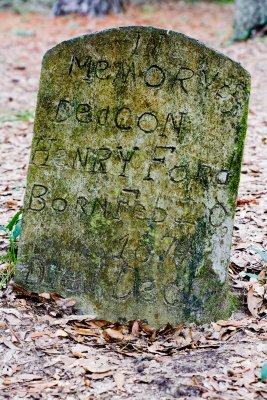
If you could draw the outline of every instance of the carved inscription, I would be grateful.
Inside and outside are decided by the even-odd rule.
[[[32,165],[41,166],[47,166],[59,168],[70,168],[76,170],[82,170],[87,173],[92,174],[96,174],[115,175],[121,178],[126,178],[134,173],[133,169],[137,168],[133,161],[137,160],[138,164],[142,161],[140,177],[143,181],[158,182],[162,179],[158,177],[159,170],[164,177],[164,179],[174,184],[186,181],[189,186],[191,181],[198,182],[204,189],[208,189],[211,184],[214,188],[218,185],[227,185],[230,177],[230,171],[226,168],[217,169],[214,165],[207,165],[199,160],[198,163],[189,163],[181,165],[176,165],[179,161],[179,147],[171,146],[156,146],[150,150],[150,156],[144,157],[144,149],[135,146],[131,149],[125,149],[121,146],[117,146],[116,149],[107,147],[93,148],[88,147],[73,149],[66,149],[58,148],[56,139],[52,138],[39,138],[33,151],[31,161]]]
[[[82,59],[76,55],[72,55],[69,68],[69,76],[72,77],[78,74],[80,75],[82,80],[89,84],[91,84],[98,80],[110,80],[114,83],[131,84],[135,85],[137,77],[141,77],[142,81],[140,81],[149,88],[162,88],[165,84],[172,88],[179,88],[183,93],[188,94],[187,82],[195,77],[195,72],[190,68],[183,66],[181,66],[172,71],[161,65],[155,64],[150,65],[139,71],[134,61],[130,62],[114,62],[104,59],[95,60],[91,55]],[[159,51],[159,47],[157,47],[157,51]]]
[[[208,321],[225,300],[226,280],[238,178],[244,137],[246,105],[249,82],[248,76],[239,65],[193,40],[175,32],[139,27],[128,27],[101,32],[62,43],[47,53],[44,58],[24,209],[23,230],[17,279],[31,290],[56,292],[65,295],[79,297],[85,309],[107,319],[146,319],[157,327],[168,322],[175,324],[188,318],[201,322],[204,314],[209,312]]]
[[[85,124],[90,124],[95,130],[98,127],[115,127],[121,130],[132,130],[137,128],[144,133],[151,133],[157,131],[160,136],[165,137],[175,136],[181,143],[185,134],[184,129],[185,118],[189,117],[187,112],[182,111],[178,113],[176,112],[170,112],[162,117],[159,116],[157,112],[146,111],[139,114],[134,113],[132,109],[126,106],[112,109],[108,106],[101,108],[92,107],[90,103],[82,104],[78,104],[74,101],[71,102],[67,100],[61,99],[56,107],[55,116],[55,122],[62,123],[70,119],[75,120],[80,123]]]

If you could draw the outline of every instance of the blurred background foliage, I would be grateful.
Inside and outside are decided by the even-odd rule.
[[[51,11],[55,2],[54,0],[0,0],[0,9],[7,8],[11,8],[15,11],[19,13],[32,12],[39,12],[43,13]],[[125,2],[127,7],[127,3],[138,4],[150,4],[164,2],[164,0],[126,0]],[[183,0],[187,3],[194,3],[202,1],[219,3],[223,4],[232,3],[235,1],[233,0]]]
[[[32,12],[39,12],[43,13],[48,11],[52,9],[54,1],[52,0],[0,0],[0,9],[7,8],[11,8],[15,11],[19,13]]]
[[[134,4],[146,6],[152,6],[159,4],[168,3],[168,1],[162,0],[0,0],[0,9],[9,8],[19,13],[35,12],[42,13],[53,14],[57,16],[75,13],[81,15],[89,15],[90,17],[101,16],[114,13],[119,13],[125,11],[130,4]],[[172,0],[172,2],[183,3],[213,3],[226,4],[233,3],[233,15],[234,19],[233,40],[245,40],[249,38],[266,35],[267,33],[267,0]]]

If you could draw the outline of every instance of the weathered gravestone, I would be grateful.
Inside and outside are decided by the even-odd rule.
[[[227,275],[235,206],[246,126],[247,109],[250,80],[248,73],[237,63],[196,41],[176,32],[140,27],[126,27],[84,36],[61,43],[46,53],[43,62],[24,209],[23,228],[19,252],[19,263],[16,279],[17,283],[37,292],[50,291],[79,298],[82,309],[108,319],[146,319],[155,326],[185,320],[201,322],[228,316],[233,308],[233,296],[228,293]]]

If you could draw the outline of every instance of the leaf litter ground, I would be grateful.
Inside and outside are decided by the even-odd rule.
[[[57,19],[40,15],[16,15],[8,11],[0,13],[0,37],[1,41],[0,60],[1,81],[0,104],[0,140],[1,146],[0,179],[0,224],[5,225],[22,205],[32,134],[32,125],[42,56],[46,50],[64,39],[105,28],[126,25],[152,25],[180,31],[203,41],[207,44],[222,51],[245,66],[252,75],[252,87],[247,138],[240,185],[233,239],[233,246],[229,275],[234,288],[242,294],[244,308],[229,320],[198,327],[192,325],[172,327],[167,325],[164,329],[157,331],[143,321],[131,321],[124,326],[114,322],[96,320],[94,316],[82,316],[75,314],[73,299],[64,299],[55,294],[34,294],[10,285],[0,292],[0,399],[127,399],[267,399],[267,383],[261,381],[261,367],[267,360],[267,325],[266,312],[267,286],[265,278],[265,264],[258,252],[267,248],[266,228],[267,224],[267,164],[266,160],[267,140],[267,74],[267,39],[259,37],[246,43],[226,44],[231,35],[233,11],[231,6],[222,6],[202,3],[194,4],[164,2],[161,6],[130,7],[125,15],[111,16],[101,19],[92,19],[70,16]],[[0,252],[7,250],[7,240],[0,236]],[[7,265],[1,264],[0,271],[5,269]]]

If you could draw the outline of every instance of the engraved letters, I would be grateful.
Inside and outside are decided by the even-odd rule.
[[[173,32],[138,26],[112,29],[80,37],[60,44],[48,52],[43,63],[25,200],[19,264],[15,279],[20,285],[37,292],[53,292],[78,298],[83,309],[107,320],[128,320],[145,319],[157,327],[167,323],[175,324],[185,321],[208,322],[219,316],[219,309],[228,310],[226,280],[238,178],[245,130],[245,116],[249,77],[239,65],[184,35]]]

